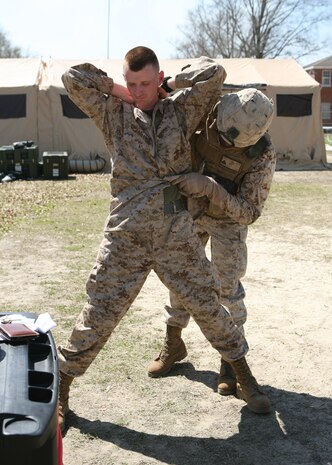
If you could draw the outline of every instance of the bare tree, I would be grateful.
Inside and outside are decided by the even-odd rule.
[[[11,44],[6,37],[4,33],[0,31],[0,58],[18,58],[22,57],[22,53],[20,48],[12,46]]]
[[[188,12],[187,22],[184,27],[180,29],[185,38],[178,44],[174,44],[177,51],[177,57],[206,55],[214,57],[234,58],[243,57],[272,58],[290,55],[299,58],[321,50],[327,43],[317,41],[317,24],[331,19],[330,0],[214,0],[206,1],[202,0],[196,8]]]

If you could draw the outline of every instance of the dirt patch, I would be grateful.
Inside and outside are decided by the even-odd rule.
[[[331,209],[329,198],[324,206],[314,196],[310,205],[302,205],[298,197],[290,198],[287,213],[274,204],[274,197],[285,184],[331,186],[332,173],[328,171],[317,172],[277,172],[274,181],[275,189],[258,225],[251,227],[248,240],[249,264],[244,284],[247,292],[248,321],[245,328],[250,347],[248,359],[254,373],[271,398],[274,410],[269,415],[261,416],[250,413],[242,401],[231,396],[223,398],[215,392],[220,359],[192,320],[183,334],[189,354],[185,361],[176,365],[167,378],[149,379],[145,369],[150,360],[157,355],[165,330],[161,311],[168,292],[152,272],[132,307],[86,375],[76,380],[72,388],[71,411],[68,417],[69,428],[64,438],[64,465],[154,465],[158,464],[191,465],[332,465],[331,431],[332,421],[332,365],[331,348],[332,254]],[[60,240],[40,234],[32,238],[25,228],[15,230],[0,241],[0,257],[1,301],[5,309],[32,310],[37,307],[52,308],[58,324],[53,336],[61,343],[67,337],[75,314],[64,315],[54,303],[50,304],[45,281],[59,282],[63,288],[71,268]],[[94,240],[97,247],[102,234],[96,235]]]

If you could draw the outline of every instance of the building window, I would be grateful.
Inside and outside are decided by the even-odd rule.
[[[323,102],[321,103],[321,107],[322,119],[325,120],[330,120],[331,118],[331,105],[328,101],[327,103]]]
[[[325,87],[330,87],[331,85],[331,71],[329,70],[323,70],[322,73],[322,86]]]

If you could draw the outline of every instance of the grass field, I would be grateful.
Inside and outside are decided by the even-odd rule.
[[[109,174],[92,174],[90,175],[79,175],[68,180],[54,181],[37,180],[0,184],[0,193],[2,201],[0,205],[0,236],[9,240],[12,234],[22,229],[22,240],[25,247],[38,253],[40,247],[51,247],[53,242],[61,245],[61,250],[56,253],[61,255],[65,268],[64,272],[59,271],[53,280],[51,273],[40,281],[45,291],[49,308],[59,314],[62,320],[62,327],[67,327],[72,321],[71,315],[81,307],[85,298],[84,281],[93,262],[102,233],[103,224],[108,213],[109,201]],[[284,181],[273,183],[269,197],[266,203],[263,216],[251,226],[251,230],[278,236],[282,224],[287,224],[287,230],[283,231],[284,241],[292,234],[292,229],[296,230],[304,225],[319,231],[321,223],[331,216],[331,210],[325,199],[332,198],[332,185],[327,172],[322,183],[319,172],[310,172],[311,178],[296,176],[291,173],[276,173],[276,180],[280,175]],[[33,303],[35,310],[42,311],[43,302],[39,308]],[[10,305],[3,308],[12,312]]]
[[[97,174],[84,175],[70,176],[68,180],[54,181],[50,181],[38,179],[29,181],[20,180],[12,183],[0,183],[0,194],[1,198],[0,209],[0,237],[14,227],[16,224],[29,219],[43,219],[47,218],[52,210],[60,205],[67,206],[71,203],[77,204],[77,199],[95,199],[102,198],[108,201],[109,197],[109,175]]]
[[[73,213],[84,201],[88,213],[90,210],[90,203],[101,206],[104,215],[107,209],[109,198],[109,175],[105,174],[73,175],[69,180],[55,181],[36,180],[26,181],[21,180],[11,183],[0,183],[0,195],[1,199],[0,208],[0,239],[18,224],[25,221],[41,223],[46,227],[48,218],[51,222],[52,215],[59,213],[59,217],[63,219],[69,218],[74,223],[77,219],[77,215],[69,212],[61,216],[61,209],[73,209]],[[309,183],[302,182],[294,183],[273,184],[266,207],[279,214],[284,210],[295,222],[298,217],[294,211],[299,203],[295,200],[301,201],[305,212],[309,200],[316,197],[319,202],[316,207],[319,211],[325,208],[323,199],[330,196],[330,185],[320,184],[318,176]],[[330,136],[332,144],[332,135]]]
[[[257,378],[271,398],[273,409],[270,415],[258,416],[250,413],[242,401],[232,396],[223,398],[216,393],[216,388],[220,358],[203,337],[193,320],[183,334],[189,354],[185,361],[176,365],[168,377],[153,380],[146,375],[146,366],[158,353],[165,331],[162,310],[168,292],[152,272],[131,308],[86,374],[74,381],[70,401],[69,428],[64,438],[64,465],[256,465],[326,465],[331,463],[332,449],[330,437],[332,384],[331,373],[331,306],[332,242],[331,225],[332,171],[307,172],[277,172],[262,217],[250,227],[248,239],[249,261],[247,274],[243,282],[247,292],[246,303],[249,310],[246,331],[250,344],[249,361]],[[49,312],[58,325],[52,332],[57,345],[65,342],[85,301],[85,280],[94,262],[109,207],[109,175],[79,175],[64,181],[18,181],[0,185],[0,295],[2,312],[31,311],[37,313]]]

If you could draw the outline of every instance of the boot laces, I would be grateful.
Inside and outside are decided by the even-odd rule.
[[[160,359],[163,360],[167,359],[169,357],[173,347],[175,347],[175,344],[171,342],[173,341],[167,337],[165,339],[163,348],[162,348],[160,353],[159,356]]]
[[[221,358],[220,376],[221,377],[229,377],[235,379],[236,376],[235,375],[233,368],[229,363],[222,359]]]
[[[59,393],[59,398],[63,400],[67,400],[69,396],[69,394],[70,386],[73,380],[73,378],[69,376],[62,373],[60,373]]]
[[[175,351],[181,346],[181,342],[182,342],[181,338],[174,338],[166,336],[163,347],[162,348],[159,355],[159,359],[162,361],[166,361],[172,354]]]
[[[241,385],[244,379],[245,381],[246,379],[246,384],[248,384],[253,388],[258,389],[258,385],[257,381],[253,375],[252,374],[250,369],[248,365],[245,362],[238,365],[238,369],[236,375]]]

